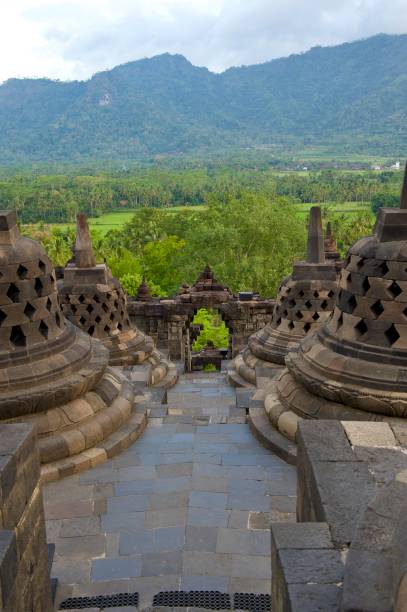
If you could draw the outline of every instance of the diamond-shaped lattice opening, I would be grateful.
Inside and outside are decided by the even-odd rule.
[[[61,318],[59,313],[57,312],[55,316],[55,320],[58,327],[61,327]]]
[[[40,297],[42,294],[43,288],[43,284],[41,280],[37,277],[34,284],[34,289],[38,297]]]
[[[85,297],[85,296],[81,294],[78,299],[79,303],[83,304],[84,303],[86,298]]]
[[[314,295],[315,298],[318,298],[319,297],[319,293],[318,291],[314,291],[313,295]]]
[[[88,334],[92,336],[93,336],[93,335],[95,331],[95,326],[93,325],[88,328]]]
[[[71,310],[73,314],[76,314],[77,310],[76,304],[75,306],[74,303],[71,307]]]
[[[20,279],[23,280],[27,277],[28,269],[24,266],[21,264],[20,264],[17,269],[17,274]]]
[[[118,323],[118,327],[119,331],[122,331],[123,327],[121,323]]]
[[[312,317],[314,321],[317,321],[320,317],[321,316],[317,313],[319,312],[315,312],[313,316]]]
[[[16,325],[11,328],[10,339],[11,343],[15,345],[13,346],[20,347],[25,347],[26,345],[26,338],[20,326]]]
[[[20,291],[17,286],[13,283],[11,283],[7,291],[7,295],[10,300],[15,303],[19,301]]]
[[[82,315],[79,320],[80,324],[83,325],[86,323],[86,320]]]
[[[395,280],[393,281],[391,285],[388,288],[388,290],[392,295],[395,298],[402,293],[402,290]]]
[[[102,309],[103,309],[106,314],[109,310],[108,306],[104,303],[102,305]]]
[[[99,324],[101,321],[102,320],[100,316],[98,314],[95,319],[95,322]]]
[[[330,298],[334,297],[335,294],[333,290],[330,290],[328,293],[328,297]]]
[[[39,260],[39,262],[38,266],[41,272],[44,273],[45,273],[46,269],[46,264],[41,260]]]
[[[280,326],[282,320],[281,317],[279,317],[276,322],[276,325],[277,327]]]
[[[384,312],[384,308],[380,300],[377,300],[370,308],[376,317],[378,317]]]
[[[303,315],[301,311],[299,309],[295,314],[295,315],[298,319],[302,319],[303,317]]]
[[[291,319],[288,324],[288,328],[292,330],[293,328],[294,330],[295,325],[293,321]]]
[[[4,321],[7,317],[6,313],[0,309],[0,326],[2,325]]]
[[[106,298],[109,300],[112,296],[113,295],[109,292],[106,293]]]
[[[394,324],[392,324],[385,332],[385,334],[389,342],[390,346],[391,346],[398,341],[397,340],[401,337],[397,330]]]
[[[86,308],[86,309],[88,313],[92,313],[94,309],[92,305],[90,303]]]
[[[350,272],[349,272],[346,278],[347,285],[348,284],[350,284],[352,280],[352,276]]]
[[[305,294],[303,290],[300,290],[298,295],[301,297],[304,297]]]
[[[297,302],[293,299],[290,299],[288,303],[289,307],[291,308],[295,307],[296,303]]]
[[[343,315],[342,312],[338,318],[337,323],[337,330],[341,328],[343,325]]]
[[[379,266],[379,270],[381,275],[384,276],[388,273],[390,269],[385,261],[383,261]]]
[[[24,309],[24,314],[31,320],[32,320],[34,315],[36,312],[36,308],[29,302],[28,301]]]
[[[93,301],[96,303],[100,303],[100,300],[97,294],[96,293],[93,297]]]
[[[362,288],[365,294],[368,292],[371,286],[369,281],[367,276],[362,283]]]
[[[107,325],[105,325],[104,330],[107,334],[110,330],[110,327]]]
[[[357,301],[354,295],[352,294],[348,299],[347,303],[349,307],[350,312],[352,313],[356,307],[357,305]]]
[[[39,326],[39,331],[44,338],[47,339],[48,337],[48,327],[44,321],[42,319]]]
[[[308,309],[312,307],[312,304],[308,299],[305,303],[306,308],[308,308]]]
[[[284,310],[282,314],[283,314],[284,317],[287,317],[288,315],[288,311],[286,310]]]
[[[355,328],[360,335],[364,335],[368,330],[368,328],[366,324],[362,318],[355,326]]]
[[[114,313],[111,313],[109,318],[110,318],[111,321],[115,320],[114,319]]]
[[[114,302],[114,306],[117,310],[118,306],[119,305],[117,300],[115,300]]]
[[[356,266],[359,271],[362,267],[363,267],[365,262],[365,258],[362,257],[357,263]]]
[[[46,304],[46,309],[50,312],[51,312],[52,306],[52,302],[50,298],[48,298]]]
[[[325,300],[323,300],[321,304],[321,307],[324,311],[328,306],[328,302]]]
[[[311,329],[311,325],[308,321],[307,323],[305,323],[303,328],[305,333],[306,333]]]

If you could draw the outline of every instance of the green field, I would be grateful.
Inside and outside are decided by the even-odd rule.
[[[139,209],[134,210],[118,211],[109,213],[93,218],[89,218],[89,224],[92,229],[97,229],[101,234],[105,234],[112,230],[120,230],[125,223],[129,222]],[[320,205],[323,210],[328,208],[328,216],[340,214],[353,214],[357,212],[370,211],[370,205],[366,202],[329,202]],[[206,209],[206,206],[199,206],[177,206],[166,209],[162,209],[168,214],[173,214],[185,210],[202,211]],[[298,214],[305,216],[314,204],[310,203],[293,204],[293,211]],[[74,224],[50,224],[63,229],[70,227],[74,227]]]

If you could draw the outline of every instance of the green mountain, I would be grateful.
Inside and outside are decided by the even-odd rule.
[[[62,82],[45,79],[11,79],[0,85],[0,163],[97,160],[127,160],[160,154],[206,152],[274,144],[298,147],[319,144],[331,145],[338,150],[393,154],[407,151],[407,35],[378,35],[368,39],[332,47],[316,47],[307,52],[257,65],[229,69],[217,75],[204,68],[195,67],[182,56],[166,54],[125,64],[95,75],[86,82]]]

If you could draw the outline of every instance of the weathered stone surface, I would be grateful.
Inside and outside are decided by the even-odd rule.
[[[2,486],[0,505],[0,513],[2,520],[0,535],[0,610],[22,612],[29,610],[52,612],[51,593],[48,563],[48,550],[45,537],[45,525],[42,498],[39,486],[39,463],[33,428],[23,424],[0,425],[0,440],[4,442],[4,447],[0,445],[1,458],[10,458],[7,464],[0,464],[0,479],[2,483],[7,482],[7,487]],[[13,486],[8,486],[8,477],[3,479],[3,471],[7,471],[10,462],[14,466],[13,474],[14,480]]]
[[[27,421],[35,427],[41,463],[50,465],[46,472],[46,478],[55,478],[88,467],[97,460],[106,458],[106,453],[92,453],[91,448],[116,431],[130,416],[135,395],[128,381],[118,373],[107,369],[108,352],[102,345],[83,333],[64,318],[59,302],[53,266],[42,247],[30,239],[20,236],[17,228],[15,214],[2,210],[0,217],[4,229],[0,233],[0,265],[1,269],[0,288],[0,408],[2,422]],[[4,458],[7,449],[17,450],[11,433],[10,438],[2,440],[2,488],[11,492],[3,505],[3,522],[13,521],[25,502],[21,483],[14,479],[14,457]],[[90,261],[89,244],[81,226],[77,248],[82,264]],[[26,477],[25,486],[35,487],[38,475],[34,468],[25,470]]]

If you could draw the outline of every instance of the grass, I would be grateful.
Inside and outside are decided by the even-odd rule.
[[[138,209],[131,210],[110,212],[95,218],[89,218],[89,224],[91,228],[97,230],[104,235],[113,230],[120,230],[124,224],[131,220]],[[329,216],[339,214],[351,214],[362,211],[370,211],[370,204],[367,202],[327,202],[320,205],[323,210],[326,206],[329,210]],[[174,214],[182,211],[189,210],[200,212],[206,209],[205,205],[196,206],[178,206],[162,209],[169,214]],[[297,203],[292,205],[296,213],[302,216],[306,215],[311,207],[316,204],[310,203]],[[63,229],[70,227],[74,227],[74,224],[51,224]]]

